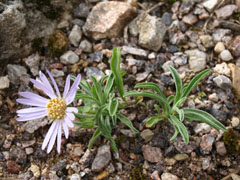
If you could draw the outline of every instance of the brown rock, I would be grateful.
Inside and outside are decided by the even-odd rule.
[[[231,70],[232,84],[235,95],[236,98],[239,99],[240,99],[240,67],[237,66],[233,64],[229,64],[228,66],[230,69]]]
[[[232,45],[233,47],[233,55],[239,57],[240,55],[240,36],[236,36],[234,40]]]
[[[8,161],[7,164],[7,169],[8,173],[13,174],[18,174],[21,169],[21,167],[13,161]]]
[[[238,9],[238,6],[231,4],[229,5],[227,5],[215,11],[215,12],[217,16],[217,18],[221,19],[225,19],[229,17],[233,14],[234,11]]]
[[[119,36],[123,29],[137,14],[136,8],[132,7],[129,3],[113,1],[109,1],[111,2],[101,2],[99,3],[95,6],[94,7],[89,15],[85,24],[83,27],[83,31],[85,35],[90,37],[94,39],[94,40],[98,40],[106,38],[110,38]]]
[[[160,148],[154,147],[148,145],[144,145],[142,148],[144,159],[150,162],[155,163],[162,161],[164,161],[162,153]]]
[[[185,15],[182,20],[183,20],[183,22],[189,25],[191,25],[195,24],[198,20],[196,16],[192,14],[187,14],[189,15]]]

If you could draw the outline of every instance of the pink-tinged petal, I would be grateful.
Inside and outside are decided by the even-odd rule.
[[[63,98],[65,98],[69,91],[70,87],[70,75],[68,75],[66,80],[64,89]]]
[[[71,103],[72,103],[75,98],[77,90],[77,88],[76,88],[73,90],[69,91],[69,92],[65,100],[66,100],[67,105]]]
[[[62,123],[62,125],[66,139],[68,139],[69,133],[68,127],[67,126],[65,122],[65,120],[63,120]]]
[[[56,139],[59,126],[60,122],[58,121],[57,120],[57,124],[53,132],[48,145],[47,152],[48,154],[52,149]]]
[[[29,99],[31,99],[37,101],[42,102],[46,104],[48,100],[49,99],[47,99],[36,94],[31,92],[19,92],[18,94],[23,97]]]
[[[46,147],[53,133],[56,128],[56,127],[57,122],[55,121],[54,121],[51,126],[46,135],[42,144],[42,149],[43,151]]]
[[[63,123],[59,122],[59,124],[57,136],[57,149],[58,153],[60,153],[61,145],[61,139],[62,132],[61,128],[62,130],[61,124]]]
[[[66,113],[66,115],[71,121],[75,120],[75,115],[72,113]]]
[[[51,92],[51,90],[50,90],[41,82],[37,80],[31,79],[29,80],[37,87],[42,90],[43,90],[43,92],[47,95],[52,99],[52,98],[56,98],[56,95]]]
[[[38,112],[46,110],[48,110],[44,107],[37,107],[33,108],[26,108],[15,111],[19,114],[26,114],[31,113]]]
[[[73,128],[74,126],[73,122],[66,116],[64,120],[66,124],[69,128]]]
[[[59,98],[61,96],[57,85],[53,77],[49,71],[47,69],[47,72],[52,82],[58,96]]]
[[[71,88],[66,97],[66,101],[68,105],[69,104],[74,100],[78,87],[79,84],[81,79],[81,75],[79,74],[75,80]]]
[[[78,109],[74,107],[68,107],[66,110],[66,112],[73,113],[71,112],[78,113]]]
[[[43,112],[37,112],[33,114],[25,115],[23,115],[17,118],[16,120],[19,121],[26,121],[33,120],[45,117],[47,114],[47,112],[45,111]]]
[[[55,94],[53,89],[50,83],[45,75],[46,74],[43,74],[40,70],[39,72],[39,76],[42,82],[47,88],[49,90],[54,94]]]
[[[35,101],[37,100],[33,100],[27,99],[19,98],[15,100],[17,101],[16,102],[20,103],[21,104],[32,106],[45,107],[46,105],[46,103]]]

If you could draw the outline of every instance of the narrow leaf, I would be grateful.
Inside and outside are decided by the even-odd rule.
[[[96,140],[101,134],[100,128],[97,128],[94,133],[91,139],[90,140],[88,145],[88,149],[91,149],[93,145]]]
[[[120,70],[120,63],[121,59],[120,48],[116,47],[113,49],[112,56],[110,63],[110,66],[114,76],[114,80],[117,87],[119,93],[122,98],[124,94],[123,81],[122,76]]]
[[[149,118],[146,122],[146,127],[151,127],[155,124],[164,119],[162,118],[164,117],[158,116],[153,116]]]
[[[78,99],[88,99],[93,101],[99,105],[100,105],[100,102],[95,98],[89,95],[85,94],[77,94],[75,98]]]
[[[173,135],[170,139],[171,142],[175,140],[179,133],[179,132],[175,125],[173,125],[174,129],[175,130]]]
[[[184,113],[186,119],[188,119],[192,121],[192,120],[199,121],[203,122],[218,130],[220,130],[220,129],[224,131],[226,131],[226,129],[224,125],[218,121],[210,114],[204,111],[196,109],[183,109]]]
[[[176,95],[174,100],[174,104],[181,98],[182,92],[182,81],[176,69],[171,66],[169,66],[169,69],[174,79],[175,84],[176,88]]]
[[[104,93],[106,97],[108,97],[110,92],[111,92],[114,82],[114,78],[113,73],[111,73],[108,78],[106,85],[104,89]]]
[[[134,133],[138,133],[139,131],[136,129],[134,127],[131,121],[126,117],[120,113],[118,113],[117,116],[120,121],[131,129]]]
[[[118,107],[119,101],[115,99],[116,100],[111,101],[111,103],[109,103],[109,112],[110,116],[114,116],[116,113],[118,109]]]
[[[185,89],[184,89],[182,97],[187,97],[193,88],[197,86],[200,80],[211,72],[211,70],[204,70],[198,74],[190,81]]]
[[[131,96],[140,96],[152,98],[158,100],[160,104],[163,109],[163,111],[169,113],[170,111],[170,107],[168,103],[165,99],[158,95],[151,92],[144,91],[142,92],[135,91],[132,91],[125,93],[124,97]]]
[[[167,99],[169,105],[173,102],[174,98],[174,95],[170,95]]]
[[[101,104],[104,104],[106,99],[105,99],[101,88],[101,84],[98,82],[97,81],[95,77],[93,76],[91,76],[91,78],[93,82],[93,86],[95,87],[95,91]]]
[[[170,118],[173,125],[175,125],[178,130],[182,136],[184,140],[184,141],[187,145],[189,142],[189,135],[187,130],[184,124],[175,117],[176,116],[171,115]]]

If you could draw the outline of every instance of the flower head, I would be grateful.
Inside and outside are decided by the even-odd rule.
[[[54,79],[49,71],[47,72],[52,82],[54,89],[52,87],[46,76],[40,71],[39,74],[39,79],[33,80],[35,79],[29,79],[35,86],[43,91],[49,98],[46,98],[31,92],[19,92],[19,95],[23,97],[16,100],[18,103],[31,106],[35,106],[34,107],[22,109],[17,111],[18,116],[17,121],[28,121],[33,120],[47,116],[52,122],[51,126],[46,135],[42,145],[43,151],[48,145],[47,152],[48,154],[52,149],[57,137],[57,150],[60,154],[62,129],[67,139],[69,135],[69,128],[75,127],[72,121],[76,118],[73,113],[77,113],[78,112],[77,108],[72,107],[68,107],[69,104],[73,102],[81,79],[81,75],[78,75],[70,89],[70,75],[67,76],[66,83],[64,89],[63,95],[61,96],[57,85]]]

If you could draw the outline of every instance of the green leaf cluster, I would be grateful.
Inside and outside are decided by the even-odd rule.
[[[141,96],[145,97],[152,98],[158,101],[159,105],[157,104],[154,105],[157,112],[157,115],[149,118],[146,123],[146,127],[151,127],[160,121],[165,120],[169,121],[172,125],[175,131],[174,134],[170,140],[173,141],[178,135],[180,133],[185,143],[189,143],[189,135],[187,130],[183,122],[185,120],[190,121],[198,121],[203,122],[218,130],[226,130],[225,126],[218,121],[210,114],[201,110],[195,109],[182,109],[181,107],[187,98],[193,88],[197,86],[200,80],[211,72],[210,70],[205,70],[196,75],[189,83],[183,85],[182,81],[176,69],[171,66],[170,65],[169,69],[174,80],[176,89],[176,95],[172,95],[167,98],[163,93],[157,84],[151,82],[147,82],[136,84],[135,88],[151,89],[154,92],[144,91],[131,91],[124,94],[124,97],[130,96],[134,96],[136,97]]]
[[[90,139],[88,147],[91,148],[98,137],[103,136],[109,141],[112,148],[117,153],[117,147],[115,142],[111,135],[112,129],[117,123],[119,121],[129,127],[133,132],[138,133],[138,129],[135,129],[131,121],[119,111],[124,108],[124,104],[121,103],[121,98],[123,98],[124,92],[122,76],[123,74],[120,70],[120,63],[121,57],[119,48],[114,48],[113,53],[110,64],[112,70],[111,74],[103,77],[98,81],[95,77],[91,76],[92,84],[87,81],[80,81],[80,89],[76,95],[76,99],[82,99],[85,106],[81,106],[78,108],[79,112],[75,114],[78,120],[75,124],[80,128],[94,128],[95,131],[91,139]],[[115,91],[117,90],[121,97],[116,97]]]

